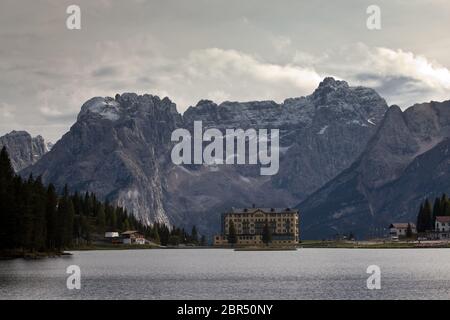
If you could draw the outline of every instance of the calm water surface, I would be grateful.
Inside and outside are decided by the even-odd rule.
[[[214,299],[450,299],[450,249],[303,249],[296,251],[262,252],[237,252],[221,249],[176,249],[170,250],[133,250],[73,252],[73,256],[29,261],[19,259],[8,261],[0,261],[0,299]],[[81,269],[81,290],[67,290],[66,285],[66,268],[70,265],[78,265]],[[366,267],[374,264],[381,268],[381,290],[368,290],[366,286]]]

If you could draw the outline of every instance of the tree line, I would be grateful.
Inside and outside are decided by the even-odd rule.
[[[179,228],[170,228],[164,224],[156,223],[150,226],[144,225],[124,208],[97,200],[96,194],[87,192],[83,194],[76,192],[71,194],[66,185],[59,194],[52,183],[45,187],[40,177],[35,178],[31,175],[26,180],[15,174],[5,147],[0,151],[0,251],[13,250],[48,252],[60,252],[65,249],[91,244],[95,238],[103,237],[104,231],[115,231],[136,230],[144,234],[146,238],[162,245],[186,243],[202,244],[206,246],[206,240],[203,235],[200,239],[195,225],[190,234]]]
[[[421,205],[417,217],[417,232],[423,232],[430,231],[435,229],[435,221],[437,216],[450,216],[450,201],[447,195],[445,193],[440,197],[436,197],[434,203],[432,207],[431,203],[427,197]]]

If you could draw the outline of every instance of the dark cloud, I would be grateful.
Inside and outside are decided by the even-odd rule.
[[[401,103],[404,108],[413,100],[439,99],[445,96],[445,79],[450,63],[448,31],[450,27],[450,2],[441,0],[377,0],[382,12],[382,30],[373,32],[366,29],[366,8],[374,1],[364,0],[333,1],[265,0],[236,1],[232,0],[129,0],[80,0],[76,2],[82,9],[82,30],[70,31],[65,28],[66,7],[73,2],[48,0],[28,1],[2,0],[0,14],[0,102],[7,117],[0,118],[0,134],[16,129],[24,129],[55,141],[69,128],[84,101],[93,96],[112,96],[117,92],[133,91],[168,96],[177,103],[180,111],[204,97],[216,100],[282,99],[287,97],[308,94],[318,77],[330,74],[347,80],[352,84],[374,85],[389,102]],[[380,47],[425,55],[427,63],[438,62],[444,69],[433,67],[427,75],[432,81],[420,81],[421,74],[407,68],[393,68],[389,61],[392,57],[374,54],[371,48]],[[348,50],[341,54],[341,48],[359,42],[365,43],[368,49],[356,59]],[[373,69],[373,60],[363,60],[371,55],[384,62]],[[398,53],[390,52],[396,60]]]
[[[93,71],[92,74],[93,77],[106,77],[117,76],[119,73],[119,69],[113,66],[104,66]]]

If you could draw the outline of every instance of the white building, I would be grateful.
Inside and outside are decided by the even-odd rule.
[[[449,239],[450,237],[450,216],[436,216],[435,225],[435,230],[436,234],[439,239]]]
[[[138,244],[142,245],[146,243],[146,241],[144,235],[143,235],[137,231],[131,230],[133,231],[126,231],[122,233],[121,234],[123,244]]]
[[[119,233],[117,232],[105,232],[105,236],[103,237],[108,238],[117,238],[119,237]]]
[[[407,235],[408,224],[411,228],[412,234],[417,234],[416,226],[415,224],[410,222],[411,223],[394,223],[389,226],[390,236],[391,238],[395,238],[404,237]]]

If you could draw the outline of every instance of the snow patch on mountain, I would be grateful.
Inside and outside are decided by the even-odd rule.
[[[101,97],[94,97],[86,102],[82,107],[79,117],[91,113],[100,115],[103,118],[111,121],[115,121],[119,119],[121,114],[120,109],[120,104],[112,98],[108,97],[105,98]]]

